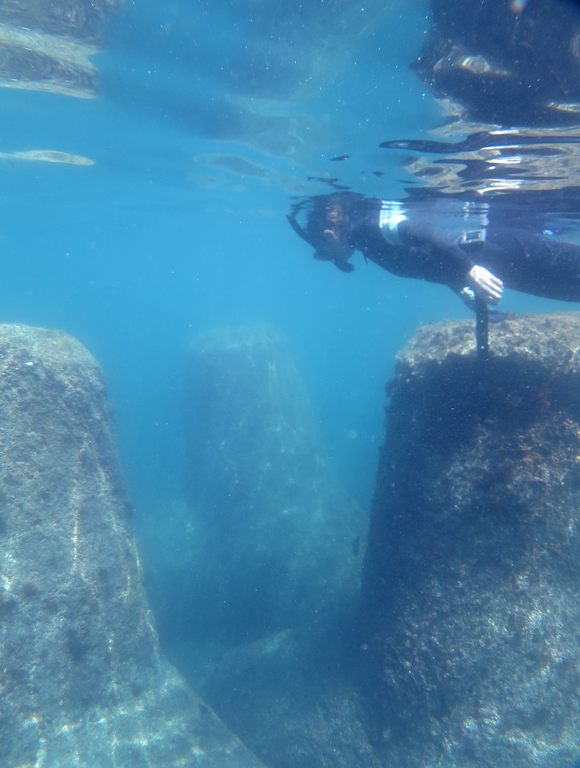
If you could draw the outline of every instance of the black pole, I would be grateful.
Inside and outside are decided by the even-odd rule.
[[[476,324],[476,346],[478,359],[483,362],[488,360],[489,356],[489,322],[488,305],[483,299],[476,297],[475,302]]]

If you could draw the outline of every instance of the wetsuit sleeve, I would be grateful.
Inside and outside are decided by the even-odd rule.
[[[410,220],[405,220],[398,225],[398,232],[401,242],[408,254],[409,266],[409,275],[412,271],[414,276],[431,281],[447,284],[453,288],[461,288],[466,285],[468,274],[471,268],[478,263],[478,254],[480,250],[480,244],[461,244],[455,235],[449,235],[444,231]]]

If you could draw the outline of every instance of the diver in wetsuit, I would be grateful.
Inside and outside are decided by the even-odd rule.
[[[458,211],[457,220],[469,223],[461,232],[441,226],[439,212],[450,202],[434,200],[418,203],[404,203],[372,199],[346,192],[311,198],[305,227],[298,223],[298,205],[288,217],[295,231],[315,248],[315,258],[331,261],[342,271],[351,272],[354,268],[350,261],[355,250],[360,250],[368,260],[397,275],[416,278],[447,285],[475,310],[477,298],[493,305],[501,300],[504,287],[542,297],[570,301],[580,301],[580,246],[556,239],[546,232],[513,227],[509,220],[487,214],[490,207],[458,200],[450,201]]]

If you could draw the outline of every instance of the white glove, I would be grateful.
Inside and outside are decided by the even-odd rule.
[[[503,293],[503,282],[482,266],[474,265],[470,270],[468,274],[468,280],[471,285],[479,296],[489,303],[496,304],[501,300]]]

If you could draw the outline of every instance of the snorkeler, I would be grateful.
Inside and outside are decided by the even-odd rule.
[[[509,219],[491,215],[490,205],[454,199],[450,201],[432,200],[404,203],[370,199],[353,193],[345,192],[310,198],[305,225],[301,226],[297,219],[305,209],[303,203],[295,206],[288,218],[295,231],[315,249],[314,258],[333,262],[341,271],[350,272],[355,268],[349,261],[356,250],[385,270],[400,276],[412,277],[446,285],[475,311],[478,301],[496,305],[501,299],[504,287],[538,296],[568,301],[580,301],[580,246],[557,239],[548,232],[514,227]],[[447,227],[441,224],[444,213],[451,209],[456,226]]]

